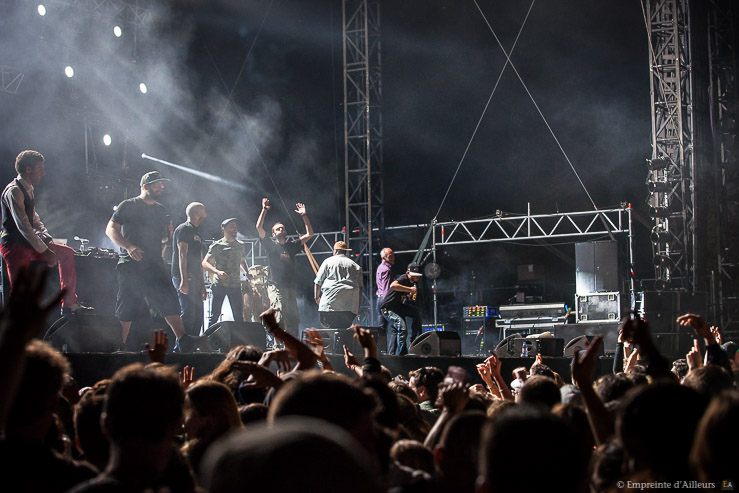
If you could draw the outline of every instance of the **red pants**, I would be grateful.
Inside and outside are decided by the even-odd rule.
[[[53,243],[53,248],[58,260],[58,264],[61,288],[65,290],[65,294],[62,300],[62,306],[65,307],[71,306],[77,302],[76,287],[76,273],[74,261],[74,250],[70,247]],[[0,252],[7,266],[11,289],[12,291],[12,283],[20,268],[26,266],[33,260],[46,262],[48,260],[43,255],[32,248],[26,246],[18,243],[11,243],[4,245],[0,244]]]

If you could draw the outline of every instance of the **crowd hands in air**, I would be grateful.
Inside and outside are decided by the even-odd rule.
[[[572,360],[572,384],[549,368],[539,355],[531,368],[516,368],[510,378],[502,374],[501,361],[493,354],[477,367],[482,384],[476,383],[461,367],[421,367],[404,378],[381,366],[372,333],[355,325],[355,336],[364,353],[356,355],[344,347],[344,362],[352,378],[332,370],[318,332],[310,332],[304,343],[280,327],[271,309],[261,314],[264,325],[285,348],[264,353],[251,345],[234,347],[212,374],[197,376],[193,368],[174,369],[166,363],[167,335],[159,330],[146,348],[152,363],[128,365],[91,387],[77,390],[64,356],[37,339],[45,317],[57,299],[41,301],[46,270],[33,265],[22,272],[0,318],[0,423],[3,429],[0,451],[3,492],[190,492],[277,491],[366,492],[393,491],[455,492],[632,491],[648,488],[721,490],[736,481],[736,445],[739,441],[739,396],[736,386],[737,365],[736,344],[726,342],[722,350],[719,330],[710,327],[700,315],[687,314],[676,322],[693,330],[698,340],[684,361],[675,361],[672,368],[654,344],[647,322],[634,315],[622,321],[614,373],[596,377],[602,339],[598,337]]]

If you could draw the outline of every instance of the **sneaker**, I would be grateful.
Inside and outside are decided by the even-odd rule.
[[[61,312],[62,315],[77,314],[89,314],[93,312],[94,308],[86,306],[78,302],[77,302],[67,307],[62,307]]]
[[[177,339],[174,347],[173,351],[177,353],[192,353],[199,349],[200,349],[200,345],[203,339],[202,337],[196,337],[188,334],[184,334],[184,335]]]

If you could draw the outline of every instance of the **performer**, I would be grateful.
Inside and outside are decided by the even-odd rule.
[[[213,296],[209,326],[217,322],[220,316],[224,300],[227,295],[234,320],[238,322],[243,321],[243,302],[239,270],[241,268],[249,278],[246,263],[246,245],[237,239],[238,227],[236,218],[229,218],[222,221],[221,226],[223,237],[211,244],[205,257],[202,262],[202,266],[209,272],[215,274],[215,280],[211,287]]]
[[[317,273],[314,283],[314,297],[318,306],[321,325],[325,328],[349,328],[359,312],[361,298],[362,276],[362,271],[359,265],[347,257],[347,252],[351,251],[343,241],[337,241],[333,248],[333,255],[325,260],[321,265]]]
[[[392,269],[395,259],[393,250],[389,248],[383,248],[380,253],[382,261],[378,267],[376,273],[376,284],[377,288],[376,295],[377,295],[376,308],[378,315],[378,324],[384,328],[386,327],[387,321],[382,314],[381,311],[382,302],[388,291],[391,283],[393,279],[392,274]]]
[[[199,342],[198,338],[186,334],[180,315],[180,308],[176,292],[161,256],[161,241],[167,220],[165,207],[156,200],[161,197],[168,179],[162,178],[159,172],[153,171],[142,176],[140,183],[140,195],[120,203],[106,227],[106,235],[122,249],[116,269],[119,288],[116,303],[116,314],[122,326],[122,339],[125,344],[132,323],[144,301],[159,309],[176,337],[175,351],[184,352],[192,352]]]
[[[172,281],[176,289],[180,305],[180,313],[185,330],[190,335],[199,336],[203,322],[203,302],[208,296],[204,285],[202,261],[203,249],[203,242],[199,229],[207,216],[205,206],[198,202],[191,202],[186,209],[187,221],[179,225],[173,233],[171,265]]]
[[[65,293],[62,299],[62,315],[90,309],[79,304],[76,293],[76,274],[73,249],[53,242],[51,237],[35,209],[34,198],[34,186],[39,184],[44,174],[45,157],[40,153],[32,150],[24,150],[16,157],[15,166],[18,175],[3,191],[1,200],[2,222],[0,229],[0,252],[7,266],[11,290],[13,281],[20,269],[28,265],[31,260],[45,261],[51,266],[58,265],[60,284]]]
[[[387,336],[388,346],[388,355],[407,355],[409,345],[408,338],[408,330],[405,317],[412,317],[417,314],[417,309],[408,308],[404,302],[404,298],[414,299],[417,294],[417,282],[422,276],[419,265],[414,262],[409,264],[406,273],[400,276],[390,284],[390,288],[384,298],[381,311],[388,321],[389,327]],[[417,320],[420,326],[420,316]]]
[[[287,235],[285,227],[282,223],[275,223],[272,228],[272,236],[274,240],[266,238],[266,233],[263,227],[267,211],[271,208],[269,199],[263,198],[261,211],[256,226],[261,241],[267,253],[271,279],[268,289],[270,304],[276,311],[277,322],[284,326],[284,330],[298,338],[298,331],[299,317],[295,290],[296,276],[293,257],[301,251],[302,247],[313,235],[313,228],[307,215],[305,205],[301,203],[296,204],[296,212],[302,216],[306,229],[306,233],[300,236],[298,240],[287,240]]]

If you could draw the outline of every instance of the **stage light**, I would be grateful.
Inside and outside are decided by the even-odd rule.
[[[658,181],[652,181],[648,183],[648,189],[650,193],[661,192],[667,192],[673,189],[674,183]]]
[[[649,207],[649,215],[651,219],[663,218],[667,218],[672,216],[671,210],[667,207]]]
[[[655,267],[665,267],[670,268],[675,266],[674,260],[667,255],[663,253],[654,256],[653,260]]]
[[[74,69],[70,66],[66,66],[64,70],[65,75],[69,78],[72,78],[74,75]]]
[[[148,91],[148,89],[145,83],[141,82],[143,83],[140,83],[139,88],[142,94],[146,94]]]
[[[110,135],[109,134],[105,134],[103,137],[103,142],[105,146],[110,146],[112,142],[112,139]]]
[[[116,25],[113,29],[114,35],[119,38],[122,36],[122,31],[121,27]]]
[[[661,156],[647,161],[649,170],[653,171],[665,169],[671,164],[670,159],[666,156]]]
[[[669,235],[668,231],[663,230],[658,227],[654,227],[651,232],[650,238],[652,243],[656,243],[665,242],[669,239]]]
[[[43,4],[39,4],[37,8],[37,11],[40,16],[45,16],[46,14],[46,8]]]

